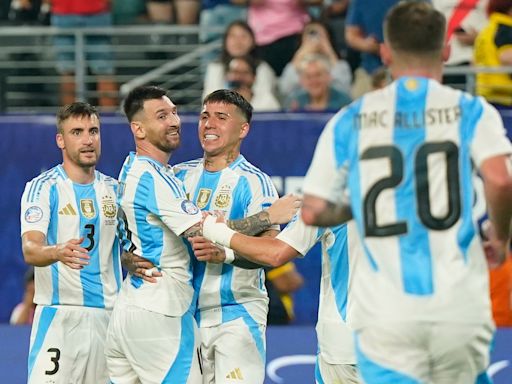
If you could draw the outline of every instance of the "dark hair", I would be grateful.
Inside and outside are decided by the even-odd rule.
[[[144,102],[148,100],[159,99],[167,95],[167,91],[161,87],[155,86],[145,86],[147,85],[134,88],[126,97],[123,104],[123,108],[124,112],[127,117],[129,122],[131,122],[135,114],[142,110],[143,110]]]
[[[246,55],[252,56],[258,65],[259,61],[256,49],[255,35],[252,29],[247,22],[241,20],[237,20],[230,23],[226,29],[223,36],[222,46],[222,50],[220,56],[220,61],[224,64],[225,68],[229,62],[233,57],[227,50],[226,44],[227,40],[227,36],[233,27],[239,27],[245,30],[251,37],[253,41],[253,46]]]
[[[445,17],[429,3],[424,1],[401,1],[390,9],[386,16],[384,23],[384,34],[388,44],[396,51],[429,56],[441,53],[444,45],[446,22]]]
[[[99,120],[99,115],[97,109],[93,106],[87,103],[83,102],[74,102],[64,106],[60,108],[56,115],[57,125],[57,133],[63,133],[62,128],[62,123],[71,117],[87,117],[96,116]]]
[[[244,56],[237,57],[233,57],[227,64],[225,68],[225,70],[226,74],[229,70],[229,67],[232,61],[235,60],[241,60],[247,63],[253,75],[256,76],[257,68],[257,63],[255,59],[251,56],[247,55],[242,55]]]
[[[500,13],[507,14],[510,10],[512,7],[512,3],[508,0],[490,0],[487,7],[487,11],[489,15],[492,13]]]
[[[333,34],[332,30],[329,26],[329,25],[319,19],[313,19],[306,23],[305,25],[300,36],[300,41],[299,45],[302,45],[304,42],[304,32],[309,26],[314,25],[318,25],[320,26],[326,31],[328,38],[330,44],[337,57],[340,58],[339,52],[337,51]]]
[[[203,105],[210,103],[218,103],[231,104],[236,106],[239,111],[245,118],[248,123],[251,121],[253,108],[249,102],[245,98],[235,91],[231,90],[224,89],[220,89],[213,92],[206,96],[203,101]]]

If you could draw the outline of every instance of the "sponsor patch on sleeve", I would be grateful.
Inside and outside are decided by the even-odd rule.
[[[34,223],[38,222],[42,219],[43,215],[43,212],[41,208],[37,206],[30,206],[25,212],[24,217],[26,222],[30,223]]]
[[[188,200],[184,200],[181,204],[181,207],[184,212],[190,215],[194,215],[198,213],[199,212],[199,208],[192,202]]]

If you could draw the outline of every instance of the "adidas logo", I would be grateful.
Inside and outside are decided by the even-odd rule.
[[[244,380],[242,373],[240,369],[241,368],[237,368],[232,371],[226,376],[227,379],[240,380]]]
[[[73,207],[69,202],[68,204],[57,213],[60,215],[77,215],[77,214]]]

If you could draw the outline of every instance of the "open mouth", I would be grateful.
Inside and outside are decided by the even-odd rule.
[[[215,140],[219,138],[219,136],[214,134],[208,134],[204,135],[204,141],[210,141]]]

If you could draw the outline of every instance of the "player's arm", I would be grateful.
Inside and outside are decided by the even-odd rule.
[[[352,218],[352,212],[350,206],[346,205],[338,205],[319,197],[311,195],[305,195],[304,197],[302,209],[302,218],[305,224],[323,227],[333,226],[344,223]]]
[[[84,238],[76,239],[71,239],[66,242],[54,245],[46,245],[46,237],[42,232],[36,231],[27,231],[22,236],[22,246],[25,262],[31,265],[41,267],[50,265],[58,261],[73,269],[80,269],[89,264],[89,256],[86,249],[80,246]]]
[[[498,239],[506,244],[509,241],[511,233],[512,207],[512,162],[509,155],[502,155],[489,158],[483,161],[480,167],[480,172],[484,181],[486,199],[488,204],[488,213]]]

